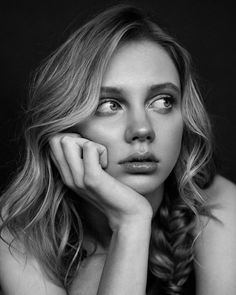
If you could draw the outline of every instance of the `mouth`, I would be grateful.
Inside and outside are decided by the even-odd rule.
[[[142,154],[138,153],[136,153],[129,156],[123,160],[118,163],[121,165],[122,165],[127,173],[136,174],[149,174],[155,172],[157,169],[157,165],[158,161],[154,155],[150,153],[146,153]]]
[[[142,153],[144,154],[139,153],[135,153],[120,161],[119,164],[131,163],[135,163],[152,162],[158,162],[158,161],[155,156],[151,153],[147,152],[148,153]]]

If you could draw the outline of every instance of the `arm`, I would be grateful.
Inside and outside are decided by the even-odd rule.
[[[77,193],[81,197],[85,198],[96,206],[106,215],[108,222],[113,234],[105,264],[99,284],[97,295],[122,295],[131,294],[144,295],[146,286],[147,269],[151,222],[153,212],[150,204],[145,198],[129,187],[120,182],[107,173],[105,170],[107,163],[106,147],[72,134],[61,134],[54,137],[50,142],[52,150],[52,157],[60,173],[65,184]]]
[[[0,241],[0,283],[3,289],[4,295],[56,295],[66,295],[66,291],[58,286],[54,284],[45,277],[39,267],[35,260],[31,259],[26,260],[22,255],[13,250],[11,254],[8,248],[8,245],[1,240]]]
[[[127,294],[143,295],[145,294],[147,275],[148,255],[151,226],[151,220],[148,219],[143,221],[139,221],[124,227],[119,230],[114,232],[112,238],[102,275],[97,295],[114,295]]]
[[[222,177],[216,177],[215,182],[208,192],[210,204],[215,204],[219,206],[212,212],[222,223],[216,221],[211,219],[206,225],[196,242],[196,263],[195,263],[197,279],[197,295],[223,295],[234,295],[236,292],[236,226],[236,186]]]

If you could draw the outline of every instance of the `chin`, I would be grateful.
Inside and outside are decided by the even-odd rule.
[[[137,192],[143,196],[151,194],[160,190],[164,183],[155,177],[154,179],[146,176],[136,175],[136,177],[132,176],[133,177],[127,177],[119,179],[122,183],[130,187]]]

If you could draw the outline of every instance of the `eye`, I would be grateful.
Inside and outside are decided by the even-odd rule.
[[[155,100],[150,104],[151,108],[161,113],[165,113],[170,112],[173,107],[173,106],[175,102],[175,98],[173,96],[169,95],[159,95],[157,99]]]
[[[121,109],[121,107],[119,103],[113,100],[109,99],[101,99],[101,100],[96,111],[98,113],[112,114],[112,113],[116,112]]]

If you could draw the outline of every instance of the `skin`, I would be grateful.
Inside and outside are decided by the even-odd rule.
[[[58,134],[50,140],[53,159],[65,184],[76,192],[86,200],[87,217],[96,228],[101,230],[98,234],[103,238],[107,236],[109,242],[102,253],[97,252],[90,258],[86,259],[72,285],[69,295],[117,295],[132,294],[145,295],[149,243],[151,230],[151,219],[161,200],[164,182],[176,163],[181,145],[183,125],[179,102],[167,113],[160,113],[150,108],[148,92],[151,84],[173,83],[179,89],[179,80],[177,72],[170,58],[157,44],[145,42],[127,44],[119,48],[111,60],[103,80],[103,87],[119,87],[122,91],[122,108],[110,116],[97,114],[78,127],[76,134]],[[203,231],[201,227],[196,229],[197,233],[201,232],[195,244],[196,291],[198,295],[224,294],[231,295],[235,294],[236,258],[235,246],[236,242],[235,212],[236,208],[236,186],[218,175],[208,190],[204,192],[207,196],[207,204],[216,206],[212,214],[222,222],[203,220],[206,225]],[[67,291],[48,280],[34,257],[22,258],[18,251],[24,252],[18,245],[14,245],[17,251],[10,252],[6,244],[0,241],[0,281],[5,294],[14,295],[46,295],[65,295]],[[146,151],[145,148],[155,154],[159,161],[158,170],[153,175],[129,175],[116,163],[135,151]],[[163,89],[150,98],[151,100],[163,92]],[[107,231],[108,225],[112,232]]]
[[[183,121],[181,111],[181,97],[179,76],[174,64],[166,52],[158,45],[150,41],[140,41],[122,45],[115,53],[109,63],[102,81],[100,102],[96,113],[76,128],[76,134],[69,134],[66,139],[64,135],[59,135],[52,143],[57,165],[65,182],[70,187],[76,191],[75,184],[70,181],[70,173],[66,173],[64,168],[60,168],[62,160],[60,155],[63,149],[68,151],[67,154],[72,154],[71,139],[78,142],[80,153],[84,143],[88,141],[99,145],[100,149],[106,148],[107,159],[100,157],[100,162],[105,161],[107,165],[102,166],[104,171],[118,181],[118,187],[122,183],[146,198],[151,206],[153,213],[157,211],[163,196],[164,182],[174,167],[178,158],[181,146],[183,129]],[[95,236],[99,243],[98,252],[105,252],[110,242],[111,235],[108,223],[103,208],[97,209],[101,204],[92,205],[86,202],[82,209],[86,217],[86,224],[93,232],[86,231],[86,236]],[[158,160],[158,168],[153,174],[134,174],[126,172],[120,161],[136,152],[140,153],[151,152]],[[81,179],[85,176],[78,171],[74,177]],[[102,185],[108,189],[108,181],[101,180]],[[134,206],[138,207],[138,202],[134,202]],[[70,162],[75,164],[74,157]],[[83,164],[78,164],[79,170]],[[96,228],[93,226],[96,219]],[[79,187],[84,186],[79,182]],[[80,135],[81,139],[75,138]],[[123,204],[128,201],[127,197]],[[119,193],[117,198],[121,199]],[[91,201],[91,197],[86,199]]]
[[[107,148],[108,156],[108,167],[104,170],[119,181],[127,185],[147,198],[156,212],[162,198],[164,181],[172,170],[178,158],[181,146],[183,127],[183,121],[180,106],[181,100],[179,76],[175,67],[172,61],[165,51],[158,45],[149,41],[144,41],[125,44],[117,50],[110,62],[106,71],[102,82],[101,103],[96,114],[90,118],[78,127],[78,133],[83,137],[103,145]],[[143,153],[150,152],[154,154],[159,161],[157,172],[150,174],[128,174],[119,162],[135,152]],[[165,107],[165,97],[168,101],[168,96],[174,97],[175,101],[174,106],[170,102],[168,107]],[[151,90],[152,85],[161,85],[168,84],[160,89]],[[112,88],[118,89],[115,93]],[[109,100],[102,103],[105,98]]]
[[[60,172],[64,183],[88,201],[83,209],[86,213],[86,221],[93,229],[93,233],[86,230],[84,235],[98,237],[97,242],[104,245],[105,239],[108,243],[104,249],[106,261],[103,269],[104,260],[99,265],[101,280],[96,280],[94,290],[98,290],[97,294],[129,294],[133,292],[140,295],[145,293],[147,275],[148,253],[151,230],[151,222],[153,214],[159,206],[163,196],[164,182],[174,167],[180,153],[183,129],[183,121],[181,111],[181,98],[179,77],[173,62],[165,51],[158,44],[148,41],[139,41],[125,44],[118,48],[109,63],[102,82],[101,97],[97,112],[79,126],[74,134],[59,134],[50,141],[54,161]],[[119,162],[136,152],[141,153],[151,152],[158,160],[157,169],[151,173],[134,174],[126,171]],[[83,282],[79,281],[79,287],[82,288]],[[77,287],[72,288],[72,293]]]

